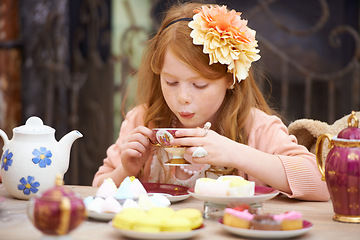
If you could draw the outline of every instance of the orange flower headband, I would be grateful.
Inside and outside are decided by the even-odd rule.
[[[191,36],[195,45],[203,45],[203,51],[205,54],[209,54],[210,60],[209,64],[217,63],[217,62],[228,65],[228,72],[233,73],[234,80],[233,85],[236,83],[236,78],[238,82],[247,78],[251,63],[260,59],[259,50],[255,48],[258,46],[255,37],[256,32],[248,27],[247,26],[247,21],[240,18],[241,13],[234,10],[228,11],[226,6],[218,7],[208,6],[202,6],[202,8],[194,10],[195,14],[192,21],[187,25],[192,29]]]

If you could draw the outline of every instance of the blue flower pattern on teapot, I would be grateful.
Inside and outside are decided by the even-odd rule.
[[[30,195],[30,193],[35,193],[39,190],[37,189],[40,185],[39,182],[35,182],[34,180],[36,179],[32,176],[28,176],[27,179],[27,181],[23,176],[20,180],[20,183],[22,183],[18,185],[18,189],[24,193],[26,195]]]
[[[13,155],[14,154],[7,149],[3,155],[1,162],[1,169],[5,169],[3,170],[8,171],[9,166],[11,166],[13,161],[12,159]]]
[[[52,161],[51,160],[52,154],[50,150],[48,150],[44,147],[40,147],[40,150],[36,149],[33,149],[35,150],[31,153],[36,157],[32,158],[33,163],[38,164],[41,168],[45,168],[45,167],[50,165]]]

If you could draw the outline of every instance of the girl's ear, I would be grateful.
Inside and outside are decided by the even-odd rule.
[[[227,89],[231,90],[234,89],[234,82],[233,77],[231,74],[230,77],[227,78]]]
[[[227,86],[228,84],[227,88],[231,90],[234,89],[234,84],[233,80],[229,81],[228,80]]]

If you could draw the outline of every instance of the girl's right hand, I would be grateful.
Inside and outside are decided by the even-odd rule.
[[[144,126],[140,126],[131,131],[130,133],[123,141],[120,147],[121,153],[121,157],[122,165],[124,169],[130,175],[136,176],[144,165],[149,156],[151,152],[152,146],[150,140],[152,141],[155,137],[152,130]]]

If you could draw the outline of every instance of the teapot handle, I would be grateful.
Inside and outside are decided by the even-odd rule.
[[[3,140],[4,144],[4,148],[9,142],[9,140],[6,134],[3,130],[0,129],[0,136]]]
[[[319,136],[316,143],[316,159],[318,168],[322,176],[321,180],[325,181],[325,161],[323,161],[322,151],[323,143],[326,140],[324,139],[328,139],[329,141],[329,148],[331,148],[331,143],[332,135],[328,134],[323,134]]]

